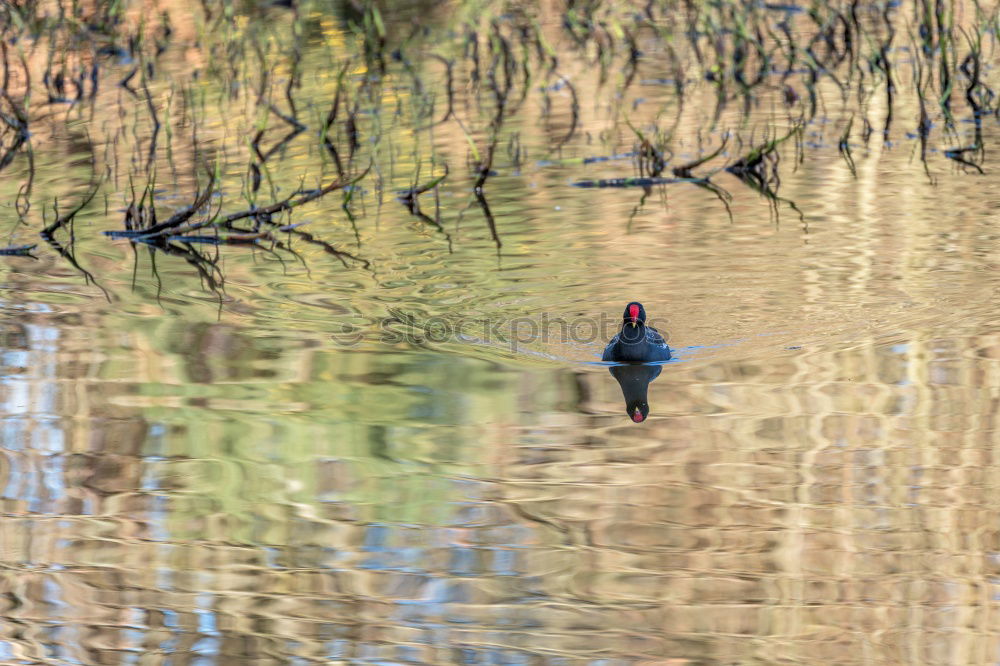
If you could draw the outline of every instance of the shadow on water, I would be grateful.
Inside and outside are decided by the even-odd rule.
[[[650,384],[658,378],[664,365],[672,365],[692,360],[703,350],[715,350],[733,346],[742,342],[740,340],[714,345],[697,345],[672,349],[671,360],[652,363],[636,363],[616,364],[608,367],[609,372],[619,384],[625,403],[625,412],[634,423],[642,423],[647,419],[650,411],[648,400],[648,389]],[[785,347],[790,350],[801,349],[801,346]]]
[[[661,364],[629,364],[608,367],[610,372],[620,385],[626,405],[626,412],[634,423],[642,423],[647,417],[650,410],[647,397],[649,384],[660,375],[662,368]]]

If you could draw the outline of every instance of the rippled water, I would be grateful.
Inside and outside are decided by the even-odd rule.
[[[932,151],[930,180],[912,141],[857,143],[855,178],[831,139],[784,162],[780,195],[800,209],[769,201],[724,173],[714,179],[731,194],[730,213],[715,194],[685,182],[650,191],[572,188],[575,181],[633,174],[629,156],[583,165],[577,158],[622,155],[631,140],[602,138],[609,108],[586,84],[584,63],[573,72],[582,96],[580,135],[554,156],[544,135],[564,132],[566,108],[553,113],[558,132],[525,118],[518,127],[527,158],[500,161],[486,188],[499,246],[462,170],[468,145],[460,129],[444,124],[429,146],[413,148],[403,127],[386,129],[395,171],[360,186],[354,228],[336,200],[323,200],[295,214],[309,232],[364,260],[342,262],[314,243],[291,241],[300,257],[249,248],[221,248],[224,287],[213,290],[189,263],[98,234],[121,226],[125,168],[76,219],[77,258],[99,284],[95,286],[55,252],[1,259],[0,418],[0,660],[4,663],[429,663],[523,664],[996,663],[1000,552],[996,415],[1000,392],[1000,283],[995,173],[970,174]],[[649,420],[630,422],[619,385],[598,359],[625,302],[640,299],[677,354],[648,387]],[[39,152],[36,191],[77,198],[88,182],[88,151],[54,130],[38,130],[37,138],[74,159]],[[424,212],[440,210],[440,230],[410,215],[393,197],[432,148],[437,165],[423,161],[423,180],[447,161],[454,176],[423,198]],[[187,202],[197,158],[178,149],[161,167],[160,205],[169,210]],[[273,177],[286,192],[323,159],[311,134],[288,144]],[[235,152],[255,116],[225,124],[226,102],[212,98],[210,140]],[[101,156],[139,152],[99,114],[87,121]],[[238,203],[246,162],[229,159],[224,201]],[[329,95],[336,72],[311,77],[317,95]],[[110,88],[129,114],[146,104]],[[631,93],[653,101],[660,92],[652,82]],[[17,185],[7,185],[3,205],[11,206]]]

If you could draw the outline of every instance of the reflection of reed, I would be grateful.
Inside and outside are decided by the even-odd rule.
[[[729,211],[728,192],[709,180],[725,166],[773,203],[777,215],[782,204],[797,210],[794,200],[777,196],[779,152],[768,137],[796,136],[793,165],[812,144],[800,131],[823,113],[848,165],[880,126],[884,140],[893,141],[893,118],[913,118],[921,155],[931,179],[929,143],[940,115],[946,158],[976,172],[985,158],[982,121],[997,105],[989,70],[982,68],[984,24],[981,8],[964,6],[936,17],[929,9],[912,18],[894,6],[860,8],[836,3],[804,13],[782,5],[755,7],[726,3],[677,11],[668,3],[621,8],[599,2],[580,8],[543,3],[536,16],[524,9],[498,20],[463,18],[448,26],[448,11],[407,8],[433,35],[449,26],[463,57],[432,53],[440,44],[411,35],[405,40],[373,4],[351,7],[335,18],[354,30],[355,43],[326,14],[303,11],[293,2],[217,13],[206,4],[153,2],[123,9],[114,3],[80,3],[78,21],[45,21],[59,3],[28,3],[11,9],[19,18],[4,27],[14,42],[19,30],[37,32],[38,48],[4,54],[4,115],[14,143],[1,145],[0,169],[21,153],[30,158],[61,132],[25,132],[28,126],[59,128],[62,106],[86,118],[90,142],[111,147],[96,170],[110,173],[119,189],[123,180],[156,182],[155,172],[190,182],[208,152],[232,154],[231,171],[249,175],[251,183],[230,186],[254,198],[266,176],[274,194],[275,152],[320,150],[343,179],[352,162],[375,162],[375,187],[383,192],[383,173],[395,171],[395,159],[386,147],[401,129],[415,144],[429,139],[448,165],[468,163],[475,189],[481,191],[491,173],[521,163],[520,145],[540,146],[546,158],[571,149],[581,132],[614,135],[629,125],[629,137],[608,138],[593,153],[569,159],[598,160],[629,150],[641,178],[616,172],[598,182],[643,184],[634,218],[660,182],[658,176],[668,165],[716,193]],[[730,128],[734,137],[727,155],[702,149],[702,133]],[[22,119],[14,112],[35,88],[45,92],[45,109]],[[27,170],[18,209],[24,218],[32,198],[33,167]],[[331,61],[339,64],[310,91],[302,83],[304,73],[324,70]],[[493,242],[500,248],[501,225],[479,196]],[[954,124],[964,113],[974,124],[974,137],[967,141]],[[329,109],[324,120],[305,117],[304,107],[315,104]],[[896,57],[904,36],[912,43],[913,60]],[[415,147],[409,178],[428,157]],[[325,39],[302,48],[301,36],[311,30]],[[236,138],[216,136],[223,117]],[[207,111],[205,97],[214,95],[227,102]],[[185,55],[186,66],[172,65],[164,55]],[[697,143],[695,159],[674,157]],[[394,108],[393,118],[382,120],[376,111]],[[439,96],[448,109],[442,116],[434,108]],[[580,100],[608,100],[614,103],[588,105]],[[525,114],[540,104],[540,119]]]

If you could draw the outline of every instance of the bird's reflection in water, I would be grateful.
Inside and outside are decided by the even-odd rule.
[[[626,404],[626,412],[634,422],[639,423],[645,420],[649,412],[649,406],[647,400],[648,385],[659,376],[662,366],[658,364],[636,364],[613,365],[608,369],[618,382],[621,388]]]

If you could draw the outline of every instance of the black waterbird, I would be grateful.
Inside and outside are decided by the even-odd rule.
[[[646,312],[639,302],[631,302],[625,308],[621,331],[613,337],[606,347],[601,360],[625,363],[643,363],[665,361],[671,359],[671,352],[665,340],[655,328],[646,325]]]
[[[646,312],[639,302],[631,302],[625,308],[621,330],[608,344],[602,356],[602,361],[610,361],[622,364],[609,367],[610,371],[620,385],[626,404],[626,412],[635,423],[641,423],[647,418],[649,411],[647,399],[648,385],[660,374],[662,367],[657,363],[671,359],[671,352],[665,340],[655,328],[646,325]]]

